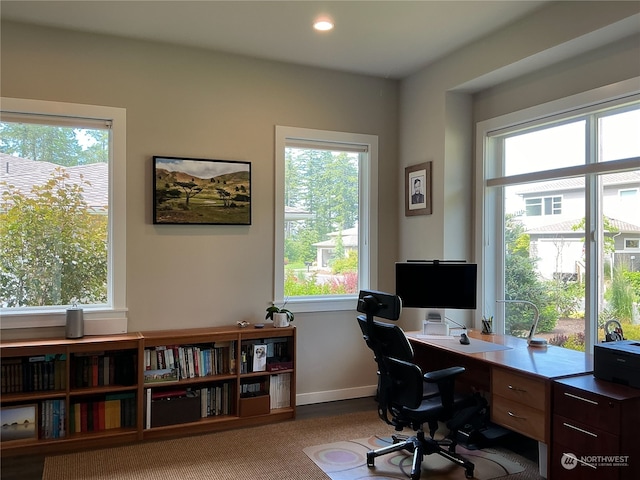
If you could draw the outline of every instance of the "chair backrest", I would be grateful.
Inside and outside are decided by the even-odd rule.
[[[418,408],[421,404],[423,397],[423,374],[420,368],[413,363],[394,358],[387,357],[385,363],[388,369],[388,373],[391,380],[390,397],[390,402],[392,407],[400,407],[412,409]]]
[[[401,328],[395,325],[373,320],[369,324],[365,315],[357,316],[357,320],[366,342],[369,347],[374,353],[377,362],[386,357],[392,357],[407,361],[412,361],[414,354],[413,349]]]

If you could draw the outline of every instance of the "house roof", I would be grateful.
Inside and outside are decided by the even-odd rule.
[[[583,219],[573,219],[549,225],[546,225],[526,230],[526,233],[530,234],[574,234],[579,233],[583,234],[585,233],[573,230],[572,227],[580,223]],[[615,228],[620,232],[627,233],[640,233],[640,226],[632,224],[616,219],[608,217],[608,219],[611,226]]]
[[[322,242],[314,243],[313,246],[318,247],[332,248],[336,246],[336,239],[338,235],[342,234],[342,241],[344,247],[351,247],[356,248],[358,245],[358,227],[353,227],[342,231],[338,231],[329,233],[328,235],[331,239]]]
[[[70,176],[70,181],[74,184],[80,184],[82,179],[91,185],[83,185],[83,197],[91,209],[100,209],[108,207],[108,163],[98,163],[68,167],[64,167],[47,161],[35,161],[6,154],[0,152],[0,181],[14,186],[24,194],[30,195],[33,185],[42,185],[51,178],[51,174],[59,167]],[[6,186],[0,184],[0,194],[7,190]]]
[[[522,185],[523,188],[517,191],[518,195],[538,194],[542,192],[557,192],[575,190],[580,190],[585,188],[584,176],[579,177],[559,179],[545,182],[540,182]],[[636,170],[607,174],[602,176],[603,188],[630,184],[640,185],[640,170]]]

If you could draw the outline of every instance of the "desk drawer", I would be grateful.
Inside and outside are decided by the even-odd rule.
[[[621,406],[619,402],[587,391],[560,384],[555,384],[554,389],[554,413],[570,418],[588,419],[589,425],[595,428],[609,432],[616,433],[620,431]]]
[[[559,415],[554,415],[553,426],[553,438],[555,442],[572,447],[574,453],[584,455],[621,455],[620,448],[620,437],[616,436],[578,421]]]
[[[495,367],[492,371],[492,386],[491,393],[513,401],[522,403],[536,409],[544,411],[545,407],[545,382],[534,378],[522,376],[506,370]]]
[[[541,442],[546,442],[545,435],[545,418],[543,410],[533,408],[520,402],[516,402],[500,396],[492,395],[491,416],[491,420],[498,424]]]

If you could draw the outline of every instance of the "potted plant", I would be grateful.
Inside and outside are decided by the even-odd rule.
[[[294,319],[294,314],[289,310],[285,308],[286,302],[281,308],[272,303],[266,310],[266,314],[265,319],[271,319],[274,323],[274,327],[287,327]]]

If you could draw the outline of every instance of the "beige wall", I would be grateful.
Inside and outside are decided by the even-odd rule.
[[[239,320],[262,321],[273,291],[274,225],[274,134],[276,125],[280,125],[379,135],[379,252],[379,288],[393,289],[393,264],[397,247],[396,229],[397,127],[397,81],[288,65],[205,51],[10,23],[2,24],[1,76],[2,96],[122,107],[127,109],[127,299],[130,331],[232,324]],[[151,156],[162,155],[252,161],[252,226],[158,226],[152,224],[152,199]],[[298,328],[298,390],[302,402],[355,394],[350,388],[375,384],[374,365],[356,326],[354,311],[325,314],[298,314],[295,323]],[[3,332],[3,337],[38,334],[42,332]]]
[[[460,259],[475,261],[474,194],[474,123],[478,121],[627,79],[640,76],[640,4],[636,2],[559,2],[546,7],[515,23],[462,49],[402,81],[400,93],[400,173],[407,166],[429,160],[433,161],[433,216],[405,217],[399,204],[399,258]],[[406,309],[400,323],[405,329],[418,329],[424,315],[423,311]],[[472,327],[482,312],[463,312],[447,311],[447,315]],[[399,189],[403,182],[401,173]]]

